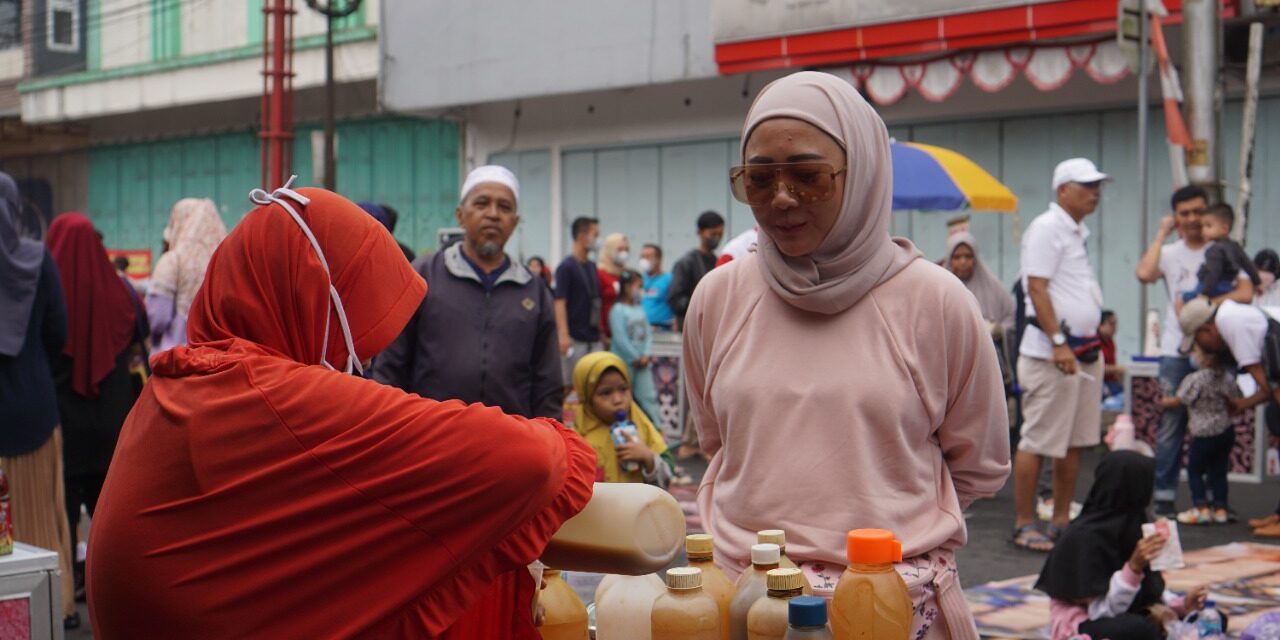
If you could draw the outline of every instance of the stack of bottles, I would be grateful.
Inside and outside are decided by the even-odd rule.
[[[906,640],[912,625],[912,605],[905,583],[893,566],[902,560],[901,544],[888,530],[861,529],[848,532],[846,552],[848,567],[839,580],[831,602],[814,597],[805,575],[785,554],[785,533],[780,530],[759,531],[757,544],[751,546],[751,564],[733,584],[714,563],[714,541],[710,535],[696,534],[685,537],[688,566],[668,570],[665,584],[656,576],[607,576],[596,591],[597,640],[661,640],[679,638],[685,640]],[[553,617],[548,606],[547,623],[556,622],[566,635],[549,635],[544,625],[543,638],[579,638],[585,630],[586,614],[575,594],[571,610]],[[552,590],[550,575],[547,592]]]

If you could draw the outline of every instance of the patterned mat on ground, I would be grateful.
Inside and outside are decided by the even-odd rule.
[[[1231,637],[1238,637],[1238,633],[1264,613],[1280,610],[1280,546],[1238,542],[1185,553],[1184,559],[1187,566],[1183,569],[1165,572],[1167,588],[1178,593],[1200,586],[1209,587],[1211,599],[1230,615]],[[1023,638],[1040,639],[1049,637],[1049,598],[1031,588],[1037,576],[1023,577],[980,585],[964,591],[982,637],[1002,639]]]

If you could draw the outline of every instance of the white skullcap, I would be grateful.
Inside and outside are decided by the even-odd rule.
[[[481,183],[491,182],[500,184],[509,188],[518,203],[519,197],[519,182],[515,175],[507,168],[497,165],[484,165],[472,170],[463,184],[460,201],[464,201],[473,189]]]

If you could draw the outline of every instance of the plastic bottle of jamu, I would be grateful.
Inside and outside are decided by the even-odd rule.
[[[730,612],[731,640],[746,640],[747,636],[746,622],[750,610],[757,600],[766,596],[767,590],[767,571],[779,568],[780,550],[777,544],[755,544],[751,549],[752,565],[739,578],[736,584],[736,593],[732,602]]]
[[[713,597],[720,611],[722,640],[728,640],[730,636],[730,607],[736,592],[735,586],[714,563],[714,541],[712,536],[707,534],[691,534],[686,537],[686,550],[689,566],[702,569],[703,590]]]
[[[786,554],[786,542],[785,531],[780,529],[771,529],[767,530],[762,530],[757,532],[757,543],[762,544],[777,544],[780,548],[780,568],[796,568],[797,566]]]
[[[685,534],[684,514],[676,500],[663,489],[640,483],[595,483],[591,499],[581,512],[563,524],[549,542],[540,559],[547,564],[567,570],[610,574],[641,575],[656,572],[669,565],[678,553]]]
[[[912,605],[905,582],[893,567],[894,563],[902,561],[901,544],[890,531],[879,529],[860,529],[849,532],[847,542],[848,567],[839,580],[831,605],[831,619],[835,640],[906,640],[912,625]]]
[[[665,592],[666,588],[662,580],[655,573],[642,576],[608,576],[609,584],[602,582],[595,598],[596,622],[596,640],[649,640],[651,636],[651,613],[656,599]]]
[[[827,625],[827,602],[820,598],[809,596],[801,596],[789,600],[789,627],[783,640],[833,640],[833,636]]]
[[[789,600],[803,595],[804,576],[799,568],[779,568],[767,572],[767,595],[754,603],[749,611],[747,621],[748,640],[783,640],[789,624]]]
[[[720,622],[719,612],[713,599],[702,588],[702,574],[700,569],[692,567],[671,568],[667,573],[667,590],[654,603],[651,618],[651,640],[720,640]]]
[[[577,594],[562,578],[558,569],[546,568],[543,575],[547,585],[540,593],[539,600],[545,611],[545,617],[539,632],[543,640],[585,640],[589,639],[588,624],[588,615],[585,605]]]
[[[777,544],[780,548],[780,555],[779,568],[798,568],[796,564],[787,556],[786,549],[786,539],[784,530],[777,529],[757,531],[757,542],[762,544],[767,543]],[[804,595],[812,595],[812,589],[806,579],[804,586]]]

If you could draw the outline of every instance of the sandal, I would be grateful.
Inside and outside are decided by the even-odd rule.
[[[1036,524],[1032,523],[1015,529],[1010,539],[1011,543],[1016,547],[1026,550],[1045,553],[1052,551],[1054,547],[1054,541],[1036,528]]]
[[[1065,527],[1059,527],[1050,523],[1046,527],[1044,532],[1047,538],[1056,543],[1065,529]]]
[[[1177,515],[1176,519],[1180,524],[1195,525],[1203,525],[1212,524],[1214,520],[1212,515],[1208,509],[1200,509],[1194,507]]]
[[[1280,524],[1280,513],[1274,513],[1262,518],[1254,519],[1250,519],[1248,523],[1250,527],[1256,529],[1266,527],[1277,524]]]

